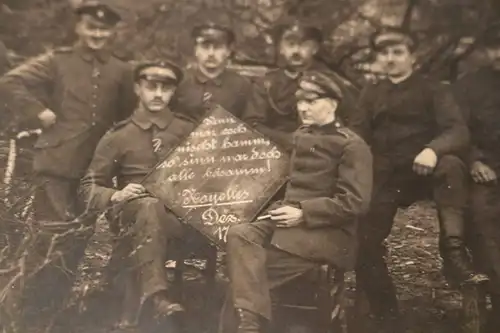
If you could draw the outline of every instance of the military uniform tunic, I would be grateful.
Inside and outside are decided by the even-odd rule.
[[[286,205],[302,209],[304,224],[289,228],[276,228],[274,222],[267,220],[232,226],[228,231],[227,257],[233,302],[236,308],[249,310],[269,319],[271,310],[269,290],[303,274],[320,263],[330,263],[342,269],[352,268],[355,262],[357,221],[369,206],[372,184],[372,156],[366,143],[350,130],[331,123],[322,127],[314,126],[298,130],[295,136],[288,183],[283,200],[273,204],[270,209]]]
[[[160,162],[196,127],[195,123],[167,110],[153,117],[137,110],[131,118],[119,124],[101,139],[86,174],[81,180],[80,195],[89,211],[101,212],[112,207],[111,198],[116,191],[131,183],[142,184],[147,190],[148,186],[144,181],[149,172]],[[125,296],[131,304],[123,304],[128,321],[136,321],[142,305],[149,297],[157,292],[168,289],[168,282],[165,275],[164,264],[167,257],[168,244],[174,239],[183,240],[185,231],[178,219],[156,198],[147,195],[142,198],[135,199],[120,205],[115,205],[110,216],[114,233],[122,232],[116,242],[112,257],[111,270],[118,270],[123,274],[123,265],[141,268],[132,272],[138,277],[140,292],[134,292],[135,285],[125,291]],[[117,177],[117,189],[112,184],[112,177]],[[129,298],[137,294],[141,297],[135,301]]]
[[[107,52],[94,53],[85,47],[77,45],[71,48],[60,48],[36,58],[7,73],[0,81],[2,88],[9,91],[12,97],[10,108],[16,123],[21,125],[26,122],[33,123],[39,113],[47,108],[53,111],[57,117],[56,123],[43,131],[35,145],[34,170],[40,173],[73,179],[78,179],[84,174],[99,139],[116,121],[126,119],[135,107],[136,97],[133,91],[133,82],[129,65]]]
[[[184,79],[178,86],[173,100],[171,104],[174,111],[184,116],[196,121],[200,120],[204,115],[208,105],[218,104],[238,118],[248,123],[252,123],[261,117],[259,110],[253,109],[252,98],[254,94],[254,85],[250,80],[229,69],[224,70],[217,78],[207,78],[201,71],[196,68],[186,70]]]

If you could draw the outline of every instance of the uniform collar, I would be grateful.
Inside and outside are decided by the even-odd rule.
[[[131,118],[133,122],[143,130],[147,130],[151,128],[153,124],[161,129],[165,129],[172,121],[174,115],[170,109],[168,108],[165,109],[156,113],[152,113],[145,110],[139,107],[134,113]]]
[[[411,74],[400,80],[394,81],[390,80],[388,77],[385,79],[390,85],[395,86],[404,86],[407,84],[412,82],[419,76],[418,73],[414,72],[411,73]]]
[[[111,51],[108,49],[104,49],[99,51],[95,51],[90,49],[81,43],[78,43],[75,45],[75,49],[82,58],[83,59],[88,62],[92,62],[94,58],[95,59],[102,63],[107,63],[109,60],[111,56]]]
[[[343,127],[339,120],[334,120],[333,122],[323,125],[301,125],[298,130],[302,132],[311,133],[330,134],[335,133],[338,129]]]
[[[199,68],[195,68],[195,74],[194,74],[197,81],[203,84],[204,84],[208,82],[213,82],[216,86],[221,86],[223,81],[223,77],[226,75],[227,69],[224,69],[217,77],[213,78],[211,78],[205,75]]]
[[[328,70],[326,66],[317,61],[313,61],[310,65],[306,67],[301,69],[300,71],[295,71],[287,69],[289,68],[284,68],[283,71],[284,75],[289,78],[293,80],[296,80],[300,78],[304,72],[313,70],[316,71],[326,71]]]

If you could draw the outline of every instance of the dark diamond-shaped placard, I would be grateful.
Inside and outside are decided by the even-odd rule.
[[[182,221],[197,229],[214,243],[220,246],[224,246],[228,228],[234,224],[251,222],[285,183],[288,176],[289,158],[285,151],[267,138],[219,106],[215,106],[208,112],[203,120],[181,144],[171,151],[165,160],[157,165],[144,182],[149,191],[161,200]]]

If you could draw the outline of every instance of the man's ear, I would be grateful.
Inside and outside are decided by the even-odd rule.
[[[330,99],[330,102],[333,110],[336,111],[339,105],[339,101],[335,99]]]
[[[314,41],[313,48],[312,52],[314,56],[318,54],[320,47],[319,43],[315,42]]]
[[[140,94],[140,84],[139,82],[135,82],[134,85],[134,91],[135,93],[139,98]]]

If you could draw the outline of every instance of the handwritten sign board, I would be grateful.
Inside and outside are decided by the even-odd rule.
[[[149,191],[162,200],[168,208],[182,220],[200,231],[218,246],[224,246],[229,227],[234,224],[251,222],[283,185],[286,181],[289,165],[289,159],[286,153],[271,141],[219,106],[215,106],[209,111],[204,119],[192,133],[160,163],[148,177],[145,183],[154,184],[148,187]]]

